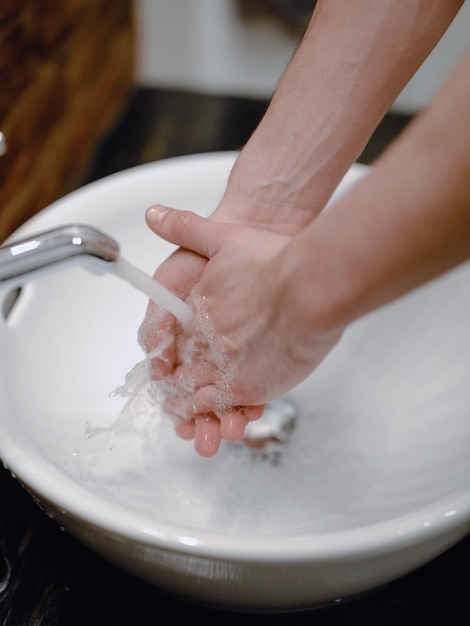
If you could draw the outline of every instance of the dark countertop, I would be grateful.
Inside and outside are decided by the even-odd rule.
[[[224,624],[251,624],[271,626],[414,626],[437,622],[448,625],[469,626],[470,608],[467,598],[470,588],[467,568],[470,561],[470,537],[424,567],[372,593],[343,605],[301,613],[274,615],[238,614],[191,605],[124,573],[94,554],[48,518],[6,470],[0,469],[0,542],[11,566],[11,579],[5,591],[0,594],[0,625],[5,626],[81,626],[98,624],[102,626],[143,626],[181,619],[219,621]],[[127,113],[105,142],[91,165],[84,183],[122,169],[146,162],[177,155],[241,148],[264,111],[266,102],[140,89],[130,99]],[[360,159],[367,163],[374,159],[408,122],[408,118],[398,115],[387,115]],[[0,579],[4,568],[0,557]]]

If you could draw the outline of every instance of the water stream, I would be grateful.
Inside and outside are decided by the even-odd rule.
[[[172,314],[185,326],[189,324],[192,317],[192,313],[189,306],[160,283],[122,257],[119,257],[117,261],[113,264],[112,270],[115,275],[129,283],[132,286],[142,292],[164,309]]]

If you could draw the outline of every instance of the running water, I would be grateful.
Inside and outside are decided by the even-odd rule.
[[[189,306],[160,283],[120,256],[114,264],[112,270],[115,275],[129,283],[132,286],[142,292],[161,307],[175,316],[180,321],[183,326],[187,326],[190,322],[192,318],[192,312]]]

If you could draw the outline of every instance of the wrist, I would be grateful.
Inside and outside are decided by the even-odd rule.
[[[311,172],[307,177],[302,175],[302,166],[291,159],[290,163],[276,166],[274,152],[263,145],[263,153],[271,155],[270,163],[266,164],[264,159],[258,157],[258,151],[248,144],[237,158],[231,172],[222,199],[210,218],[220,221],[237,222],[257,228],[286,235],[295,235],[308,224],[321,212],[344,172],[337,172],[331,167],[329,175]],[[327,178],[332,177],[331,183]]]
[[[301,237],[296,237],[280,254],[275,274],[277,275],[277,299],[279,314],[282,318],[280,325],[289,342],[289,348],[300,360],[304,354],[307,359],[314,353],[315,367],[339,340],[348,324],[353,321],[348,304],[350,298],[347,277],[341,276],[339,272],[330,273],[322,262],[328,253],[322,249],[321,240],[316,247],[316,252],[312,255],[312,247],[306,255]]]

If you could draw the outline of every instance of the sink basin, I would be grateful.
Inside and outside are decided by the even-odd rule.
[[[355,323],[317,371],[283,398],[295,412],[295,421],[286,441],[265,450],[226,442],[214,458],[198,458],[191,444],[175,437],[171,421],[155,413],[124,421],[118,419],[125,400],[112,394],[142,355],[136,335],[147,304],[146,297],[112,274],[92,275],[78,264],[66,266],[24,285],[18,293],[0,293],[0,409],[0,457],[42,507],[76,538],[113,563],[144,580],[198,603],[245,611],[292,611],[337,603],[372,590],[428,562],[462,539],[470,529],[470,269],[469,263]],[[144,223],[144,211],[155,201],[207,215],[216,207],[235,157],[233,152],[175,158],[137,167],[106,178],[78,190],[42,211],[15,233],[15,238],[71,222],[88,223],[116,238],[126,259],[150,273],[174,248],[153,236]],[[341,193],[368,171],[364,166],[354,165],[336,192]]]

